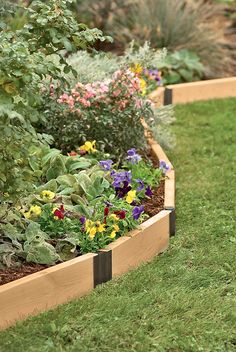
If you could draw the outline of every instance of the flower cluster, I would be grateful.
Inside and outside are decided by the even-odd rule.
[[[106,80],[102,82],[98,81],[91,84],[83,84],[78,82],[75,87],[71,90],[70,94],[65,93],[61,95],[57,101],[61,104],[67,104],[71,110],[75,111],[80,114],[84,110],[96,108],[102,103],[104,105],[114,105],[113,109],[124,110],[130,104],[130,100],[134,99],[137,107],[141,107],[141,101],[134,95],[142,94],[146,86],[146,82],[136,76],[136,74],[130,70],[118,70],[113,75],[112,79]]]
[[[144,95],[157,88],[157,85],[161,85],[162,82],[161,73],[157,68],[153,69],[143,68],[140,64],[136,63],[130,68],[131,70],[139,79],[142,95]]]
[[[102,248],[111,242],[134,228],[146,218],[144,199],[152,197],[159,181],[163,178],[171,167],[164,161],[160,160],[160,165],[158,169],[153,168],[151,163],[145,159],[145,153],[142,158],[135,148],[130,148],[120,164],[114,162],[110,159],[100,158],[100,151],[92,156],[88,155],[96,151],[95,141],[87,141],[78,150],[86,153],[85,158],[94,162],[90,169],[82,171],[84,182],[80,178],[77,185],[73,185],[76,179],[75,174],[68,179],[62,177],[63,181],[70,182],[70,187],[61,185],[54,192],[47,189],[42,190],[35,198],[33,202],[24,214],[26,221],[37,222],[42,230],[52,239],[56,249],[61,247],[61,255],[64,256],[64,249],[68,258],[79,248],[80,253],[85,253]],[[74,162],[73,157],[81,158],[77,153],[73,152],[66,157],[68,162]],[[83,197],[77,193],[79,184],[79,192],[83,189]],[[107,186],[102,188],[102,184]],[[66,196],[62,195],[65,191]]]

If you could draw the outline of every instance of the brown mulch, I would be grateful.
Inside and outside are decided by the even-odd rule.
[[[151,217],[157,214],[162,210],[164,209],[164,181],[161,181],[159,187],[154,190],[154,195],[149,199],[145,199],[142,201],[142,205],[144,205],[145,213],[146,213]]]
[[[21,278],[37,272],[38,272],[48,267],[46,265],[34,264],[25,264],[18,268],[16,268],[0,269],[0,286],[10,282]]]

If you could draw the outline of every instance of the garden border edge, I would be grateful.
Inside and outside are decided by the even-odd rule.
[[[73,299],[81,297],[89,293],[98,285],[104,283],[137,267],[141,264],[149,261],[158,254],[162,253],[168,248],[170,236],[175,234],[175,174],[173,166],[159,144],[150,138],[148,141],[150,145],[152,152],[159,160],[163,160],[170,164],[171,169],[165,181],[165,195],[164,210],[163,210],[143,223],[136,229],[130,232],[125,236],[119,238],[108,246],[106,249],[101,250],[97,253],[89,253],[35,273],[0,286],[0,330],[5,329],[26,318],[54,308],[61,304],[69,302]]]

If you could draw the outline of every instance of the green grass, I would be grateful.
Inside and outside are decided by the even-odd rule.
[[[0,334],[0,351],[9,352],[51,351],[56,352],[64,351],[75,352],[99,351],[182,352],[213,352],[236,351],[236,310],[235,293],[236,289],[235,274],[236,230],[234,222],[235,212],[234,204],[236,197],[235,177],[236,167],[236,98],[227,100],[198,103],[176,107],[177,120],[173,128],[177,138],[177,146],[170,156],[175,166],[177,175],[177,236],[171,239],[170,249],[164,254],[155,258],[151,263],[147,264],[115,281],[110,282],[97,288],[91,295],[30,319]]]

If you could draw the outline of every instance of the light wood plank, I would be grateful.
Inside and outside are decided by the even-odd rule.
[[[167,88],[172,90],[173,99],[172,104],[181,103],[186,103],[196,101],[206,100],[220,98],[232,97],[236,97],[236,77],[232,77],[230,78],[217,79],[211,80],[203,81],[187,83],[172,85],[168,85]]]
[[[17,320],[21,320],[30,315],[34,315],[38,313],[49,309],[66,302],[76,297],[80,297],[88,293],[93,289],[93,259],[96,254],[89,253],[82,256],[31,275],[4,285],[0,287],[0,329],[3,329],[11,325]]]
[[[165,192],[164,205],[165,209],[174,209],[175,207],[175,172],[174,170],[170,170],[166,175],[165,184]]]
[[[114,277],[119,276],[140,265],[140,264],[150,260],[156,255],[163,252],[168,248],[169,240],[169,217],[170,211],[161,211],[161,212],[147,221],[140,225],[140,229],[132,233],[130,237],[122,237],[108,247],[112,250],[112,276]]]

